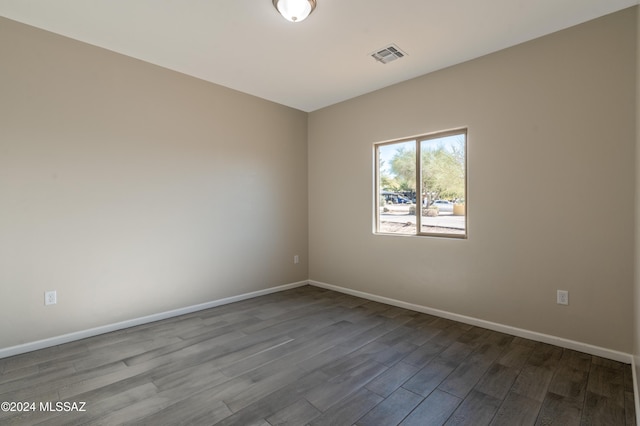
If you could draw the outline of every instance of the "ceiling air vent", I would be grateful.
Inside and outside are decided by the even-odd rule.
[[[406,53],[401,50],[398,46],[392,44],[384,48],[380,49],[370,55],[379,62],[386,64],[400,58],[406,56]]]

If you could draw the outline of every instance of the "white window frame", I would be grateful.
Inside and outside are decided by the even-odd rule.
[[[431,133],[414,137],[382,142],[374,144],[374,234],[378,235],[393,236],[409,236],[432,237],[463,239],[468,239],[468,149],[468,128],[459,128],[450,130]],[[423,141],[426,141],[456,135],[464,135],[464,179],[465,195],[464,234],[440,232],[422,232],[422,206],[421,199],[423,191],[421,153],[421,146]],[[416,232],[411,234],[407,233],[402,233],[380,232],[380,201],[381,197],[380,192],[380,166],[379,147],[382,146],[408,142],[415,142],[416,162]]]

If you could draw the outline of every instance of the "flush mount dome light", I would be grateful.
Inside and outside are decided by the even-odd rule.
[[[274,6],[284,18],[291,22],[299,22],[304,20],[312,13],[316,6],[316,0],[272,0]]]

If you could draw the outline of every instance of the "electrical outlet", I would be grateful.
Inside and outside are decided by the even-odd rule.
[[[299,255],[294,255],[294,264],[298,264],[299,262]]]
[[[570,304],[569,303],[569,292],[565,290],[557,290],[557,304],[566,305]]]
[[[54,291],[49,291],[45,292],[45,305],[52,305],[57,304],[57,293],[54,289]]]

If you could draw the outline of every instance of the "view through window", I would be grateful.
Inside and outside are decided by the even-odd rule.
[[[404,234],[466,238],[466,148],[467,130],[463,129],[434,134],[421,137],[379,144],[375,145],[376,166],[376,232],[387,234]]]

